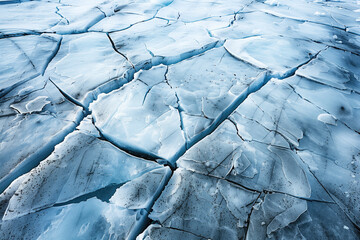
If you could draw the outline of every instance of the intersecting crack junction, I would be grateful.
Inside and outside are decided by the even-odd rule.
[[[79,0],[0,0],[0,240],[135,239],[139,240],[274,239],[360,239],[360,2],[354,0]]]

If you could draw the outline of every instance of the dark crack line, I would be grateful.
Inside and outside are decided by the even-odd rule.
[[[95,6],[95,8],[101,12],[104,16],[106,19],[107,16],[103,10],[98,6]],[[94,23],[94,25],[95,25],[95,24]]]
[[[62,35],[54,51],[50,56],[48,59],[48,61],[46,63],[42,72],[42,76],[44,76],[46,69],[47,71],[48,66],[54,58],[55,58],[59,51],[62,43],[63,38]]]
[[[359,56],[360,56],[360,53],[357,53],[350,50],[341,48],[337,46],[332,45],[318,41],[317,40],[309,39],[311,41],[315,43],[326,45],[327,47],[332,48],[334,49],[343,51],[348,52],[354,55]]]
[[[187,233],[188,233],[199,238],[207,239],[209,239],[201,235],[196,234],[190,231],[185,230],[173,227],[166,227],[165,225],[165,227],[161,224],[158,224],[165,228],[171,229],[181,231]]]
[[[233,123],[237,131],[237,135],[245,142],[250,142],[248,143],[255,142],[261,144],[268,145],[266,146],[271,146],[284,150],[291,150],[291,148],[273,144],[271,143],[263,142],[258,140],[252,139],[246,139],[240,135],[239,130],[236,123],[232,118],[234,117],[230,116],[229,116],[228,120]],[[266,127],[261,123],[254,119],[249,118],[245,117],[247,116],[241,115],[237,112],[233,112],[238,114],[242,117],[249,120],[254,122],[258,124],[269,132],[264,138],[270,133],[279,134],[289,145],[290,146],[294,147],[294,149],[299,150],[290,142],[289,141],[283,134],[277,131],[273,130],[271,130]]]
[[[135,67],[131,61],[130,61],[126,55],[122,53],[116,48],[115,44],[109,34],[110,33],[106,33],[107,36],[112,46],[113,50],[119,54],[126,59],[129,64],[131,64],[132,68],[135,69]]]
[[[156,17],[152,17],[150,18],[136,22],[131,24],[127,27],[120,29],[111,31],[107,31],[106,33],[111,34],[111,33],[115,33],[127,30],[131,28],[136,25],[146,22],[153,20]],[[93,32],[103,32],[101,31],[90,31]]]
[[[150,21],[157,18],[160,19],[167,21],[168,24],[170,20],[169,19],[165,19],[160,17],[157,17],[158,12],[163,8],[169,6],[174,1],[171,1],[171,2],[165,5],[164,5],[158,9],[157,10],[153,16],[147,19],[130,24],[129,26],[122,29],[111,31],[106,32],[109,33],[113,33],[123,31],[128,29],[138,24]],[[121,9],[119,10],[115,9],[114,12],[117,12],[121,10]]]
[[[260,193],[256,199],[255,199],[253,203],[249,214],[248,213],[248,217],[246,221],[247,226],[246,227],[245,231],[245,235],[244,239],[247,239],[248,234],[250,225],[251,216],[253,212],[255,204],[257,204],[257,203],[261,196],[261,195]]]
[[[105,13],[98,7],[95,7],[95,9],[97,9],[101,14],[101,16],[97,17],[89,22],[87,26],[85,27],[84,31],[81,31],[81,33],[88,32],[89,29],[96,24],[102,20],[107,17]]]
[[[162,187],[157,189],[155,194],[152,200],[149,204],[145,209],[145,213],[143,217],[138,223],[139,224],[135,224],[134,228],[132,229],[127,237],[127,239],[133,240],[132,239],[136,240],[137,236],[139,235],[151,224],[151,220],[148,216],[150,213],[152,208],[157,200],[161,195],[164,190],[169,183],[174,171],[170,170],[170,175],[165,175],[163,179],[162,179],[159,188],[162,184]],[[137,226],[136,225],[141,225],[139,226],[135,227]]]
[[[105,141],[109,143],[113,146],[122,151],[132,156],[154,162],[158,163],[159,160],[162,160],[162,158],[151,153],[143,151],[137,151],[133,149],[129,149],[128,147],[121,146],[115,142],[105,136],[104,135],[100,129],[96,126],[94,120],[92,119],[94,127],[96,128],[99,133],[100,137],[99,139],[103,141]]]
[[[313,202],[317,202],[331,204],[335,204],[335,202],[326,201],[322,200],[304,197],[298,196],[288,193],[276,190],[269,189],[265,189],[259,190],[248,187],[232,180],[231,179],[219,177],[215,175],[214,175],[209,174],[204,176],[207,176],[212,177],[217,179],[226,181],[230,183],[238,186],[249,191],[260,193],[270,194],[275,193],[286,195],[291,197],[307,201]],[[188,171],[195,172],[195,171],[188,170]],[[201,173],[199,172],[199,174],[203,174]]]
[[[243,141],[245,141],[245,139],[240,135],[238,127],[236,122],[232,119],[231,115],[226,119],[228,120],[233,124],[236,130],[238,137]]]
[[[220,161],[221,162],[216,165],[218,166],[216,166],[210,171],[208,171],[207,175],[209,175],[209,176],[217,169],[228,159],[230,158],[236,149],[234,150],[227,155],[224,159]]]
[[[149,54],[153,57],[155,57],[155,55],[152,51],[148,49],[146,44],[144,43],[145,48]]]
[[[325,47],[325,48],[319,51],[314,55],[311,55],[308,60],[303,63],[300,64],[296,67],[289,70],[282,74],[276,74],[272,77],[277,79],[281,80],[294,76],[297,70],[304,66],[308,64],[315,59],[316,59],[321,52],[326,50],[329,47]]]
[[[18,115],[19,114],[15,112],[13,113],[9,113],[1,115],[0,114],[0,118],[14,116]]]
[[[276,125],[276,127],[275,129],[271,129],[267,127],[257,120],[252,118],[248,118],[247,116],[237,113],[243,118],[246,119],[255,123],[259,125],[269,132],[268,133],[268,134],[273,133],[276,137],[276,134],[280,135],[291,147],[296,149],[296,148],[292,142],[290,141],[289,137],[287,137],[282,133],[278,131],[278,127],[279,121],[281,116],[279,116],[277,120],[273,119],[273,117],[267,113],[263,111],[263,114],[269,116],[271,120],[272,120],[274,125]],[[296,136],[292,134],[293,133],[287,131],[288,134],[292,136],[299,141]],[[249,142],[253,141],[257,141],[252,139],[253,140],[245,140]],[[276,146],[278,145],[269,144],[272,146]],[[280,148],[284,148],[283,146],[279,146]],[[260,142],[260,143],[262,142],[258,141],[256,142]],[[265,138],[267,136],[266,134]]]
[[[64,97],[66,99],[70,102],[77,106],[81,107],[85,111],[86,115],[89,115],[90,113],[89,109],[77,100],[70,95],[68,94],[64,91],[58,86],[53,82],[51,78],[49,78],[49,80],[58,90]]]
[[[142,100],[142,104],[143,106],[145,102],[148,95],[153,88],[154,87],[164,82],[159,82],[155,84],[148,88],[148,89],[144,95],[143,102]],[[147,85],[146,83],[139,79],[137,79],[137,80],[142,82]]]
[[[35,31],[37,30],[26,30],[26,32],[12,33],[4,33],[0,32],[0,39],[7,39],[19,37],[28,36],[34,36],[32,35],[38,36],[42,34],[55,34],[55,32]]]

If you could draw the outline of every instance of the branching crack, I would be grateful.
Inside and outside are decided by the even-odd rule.
[[[56,6],[56,10],[55,13],[61,17],[61,18],[65,20],[66,24],[69,25],[69,20],[60,13],[60,10],[58,6]]]
[[[185,140],[185,147],[187,150],[188,146],[188,138],[186,133],[183,119],[182,114],[183,110],[184,111],[180,104],[180,100],[178,96],[176,91],[175,90],[169,82],[168,78],[167,77],[168,72],[169,68],[167,65],[167,67],[164,75],[166,84],[174,91],[174,94],[177,100],[177,106],[174,108],[177,109],[180,121],[180,128],[183,134],[183,136]]]

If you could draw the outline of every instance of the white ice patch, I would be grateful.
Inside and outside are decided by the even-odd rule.
[[[336,125],[336,118],[333,116],[329,114],[325,114],[326,113],[322,114],[319,114],[317,118],[317,120],[318,120],[326,124],[332,125]]]
[[[10,105],[10,107],[14,109],[20,113],[21,114],[25,114],[29,113],[31,114],[37,112],[41,112],[46,105],[52,102],[48,100],[47,101],[48,97],[46,96],[39,96],[34,99],[26,102],[22,102]]]

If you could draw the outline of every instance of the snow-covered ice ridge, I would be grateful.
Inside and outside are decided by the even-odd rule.
[[[0,0],[0,239],[135,239],[142,240],[181,239],[360,239],[360,2],[354,0],[67,0]]]

